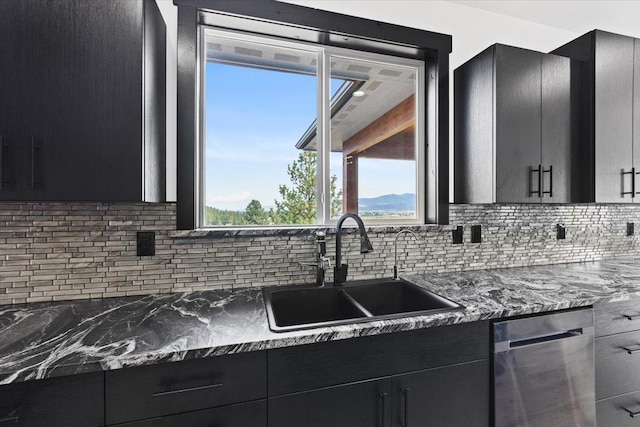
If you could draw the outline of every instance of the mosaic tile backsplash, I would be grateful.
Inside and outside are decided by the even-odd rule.
[[[315,240],[311,233],[293,233],[223,237],[185,237],[175,232],[175,204],[39,203],[5,203],[0,203],[0,304],[79,299],[224,288],[306,283],[315,281],[315,269],[307,264],[314,262]],[[429,226],[411,228],[419,235],[402,234],[398,239],[398,263],[401,274],[434,271],[440,272],[585,261],[622,256],[640,255],[639,237],[626,235],[628,222],[640,222],[640,206],[616,204],[585,205],[451,205],[449,227]],[[372,228],[370,234],[375,251],[364,255],[359,254],[359,239],[353,234],[343,237],[343,262],[349,263],[349,279],[391,277],[394,261],[393,244],[398,228],[390,228]],[[156,256],[142,257],[136,256],[136,235],[138,231],[156,231]],[[482,243],[471,243],[470,229],[472,225],[482,225]],[[453,245],[451,228],[464,226],[463,244]],[[556,240],[557,223],[566,226],[566,240]],[[333,235],[329,234],[327,250],[332,259],[335,249]]]

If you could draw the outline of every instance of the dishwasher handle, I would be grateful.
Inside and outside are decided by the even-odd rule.
[[[584,328],[576,328],[552,333],[544,335],[538,335],[520,338],[520,339],[509,341],[496,342],[494,348],[496,353],[510,350],[512,349],[553,342],[578,336],[588,335],[592,335],[591,327]]]

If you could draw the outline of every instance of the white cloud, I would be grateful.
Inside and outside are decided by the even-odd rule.
[[[251,197],[251,192],[247,191],[237,193],[223,196],[212,197],[208,200],[215,203],[232,203],[248,201]]]

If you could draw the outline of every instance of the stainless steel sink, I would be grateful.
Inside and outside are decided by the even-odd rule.
[[[297,286],[281,288],[265,288],[263,291],[271,330],[278,332],[338,325],[366,321],[403,317],[411,315],[423,315],[452,310],[462,309],[462,306],[404,280],[377,279],[373,280],[349,282],[339,287],[327,287]]]

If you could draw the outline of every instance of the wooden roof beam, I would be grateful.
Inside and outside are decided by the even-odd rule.
[[[405,131],[415,126],[415,93],[404,100],[343,143],[343,156],[357,154],[372,147],[377,144],[397,134]]]

